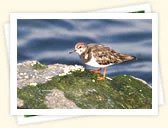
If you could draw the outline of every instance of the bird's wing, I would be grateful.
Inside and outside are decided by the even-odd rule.
[[[92,50],[93,55],[96,59],[97,62],[102,65],[106,65],[114,63],[119,63],[133,59],[133,57],[125,54],[122,54],[113,50],[113,49],[108,48],[110,47],[99,46],[95,46],[97,47],[92,47],[91,52]]]

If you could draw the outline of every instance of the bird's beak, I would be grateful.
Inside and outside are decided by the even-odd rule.
[[[74,50],[69,52],[69,54],[71,54],[75,52],[76,52],[75,48]]]

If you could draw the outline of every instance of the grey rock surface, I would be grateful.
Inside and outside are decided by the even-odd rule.
[[[17,64],[17,87],[21,89],[22,88],[25,86],[35,86],[39,83],[45,83],[50,80],[51,80],[52,77],[58,75],[62,76],[68,74],[72,71],[79,70],[83,70],[85,69],[81,66],[77,65],[73,65],[57,64],[47,65],[47,67],[43,69],[37,70],[39,69],[34,69],[33,66],[38,63],[39,64],[41,64],[37,61],[25,61],[25,62]],[[50,90],[51,92],[47,95],[45,99],[46,99],[45,104],[46,104],[48,108],[78,108],[75,103],[74,103],[65,97],[63,92],[57,89]],[[24,105],[24,101],[18,98],[17,101],[17,107],[21,107]]]

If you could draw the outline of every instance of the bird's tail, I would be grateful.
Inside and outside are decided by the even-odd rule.
[[[123,61],[127,61],[136,60],[138,59],[134,56],[126,55],[127,54],[124,54],[120,55],[120,57]]]

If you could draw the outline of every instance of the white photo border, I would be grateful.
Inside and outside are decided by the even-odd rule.
[[[17,116],[17,123],[20,125],[28,124],[33,123],[41,123],[45,121],[50,121],[59,120],[63,120],[75,118],[80,117],[78,116],[64,116],[60,115],[58,116],[53,115],[49,116],[35,116],[29,117],[21,116]]]
[[[10,19],[11,26],[10,27],[10,101],[10,105],[11,115],[64,115],[157,115],[158,113],[158,18],[156,13],[12,13]],[[152,19],[152,109],[17,109],[17,57],[17,19]]]
[[[109,12],[116,13],[124,13],[128,12],[126,13],[131,12],[144,11],[146,13],[151,13],[151,5],[147,3],[143,3],[145,4],[131,5],[122,7],[112,8],[104,9],[100,9],[93,11],[88,11],[91,12],[98,12],[101,13],[99,12],[105,13],[103,12],[108,12],[111,13]]]

